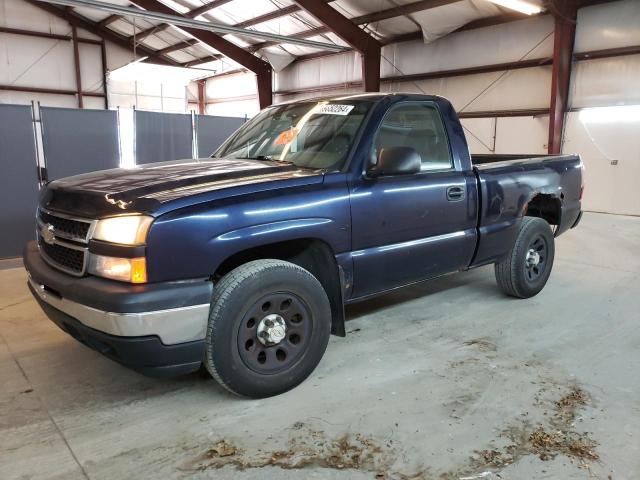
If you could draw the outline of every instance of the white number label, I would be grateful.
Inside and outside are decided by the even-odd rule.
[[[348,115],[354,107],[353,105],[331,104],[327,104],[321,106],[317,111],[318,114],[345,115]]]

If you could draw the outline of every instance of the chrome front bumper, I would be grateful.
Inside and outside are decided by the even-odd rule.
[[[62,297],[51,291],[44,285],[37,283],[33,278],[29,278],[29,283],[33,291],[43,302],[77,320],[85,326],[107,334],[124,337],[139,337],[153,335],[159,337],[163,344],[171,345],[205,339],[209,311],[209,304],[202,304],[168,309],[134,313],[119,313],[100,310]]]

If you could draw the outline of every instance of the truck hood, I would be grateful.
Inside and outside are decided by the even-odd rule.
[[[192,160],[181,160],[149,164],[129,169],[121,168],[101,171],[69,177],[51,182],[42,193],[40,204],[47,208],[94,218],[100,216],[127,211],[145,213],[155,213],[165,204],[189,197],[213,196],[217,198],[237,193],[239,187],[255,184],[248,193],[289,186],[322,183],[322,170],[304,169],[281,162],[240,159],[205,158]],[[214,194],[223,189],[223,195]]]

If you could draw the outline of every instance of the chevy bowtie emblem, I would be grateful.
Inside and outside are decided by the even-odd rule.
[[[51,245],[54,244],[55,238],[55,234],[53,225],[46,224],[41,226],[40,230],[40,234],[44,242]]]

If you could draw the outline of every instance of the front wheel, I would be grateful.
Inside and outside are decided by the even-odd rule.
[[[280,394],[296,386],[309,376],[321,359],[327,347],[331,328],[331,312],[329,300],[321,284],[309,271],[289,262],[268,259],[252,261],[238,267],[223,277],[214,290],[206,337],[205,367],[220,384],[233,393],[253,398],[260,398]]]
[[[528,298],[536,295],[543,289],[550,275],[554,258],[554,237],[549,224],[543,219],[535,217],[523,217],[514,245],[506,256],[499,262],[495,264],[495,273],[497,282],[501,289],[508,295],[519,298]]]

